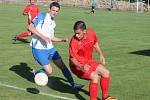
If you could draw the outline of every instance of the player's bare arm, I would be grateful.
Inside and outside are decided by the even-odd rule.
[[[28,13],[23,13],[23,15],[28,15]]]
[[[68,38],[60,38],[54,37],[50,40],[53,42],[68,42]]]
[[[42,39],[46,42],[50,42],[49,43],[51,42],[50,38],[47,37],[38,32],[32,23],[29,25],[29,29],[28,27],[29,31],[30,31],[34,34],[41,38]]]
[[[104,66],[106,62],[105,63],[105,58],[102,51],[98,42],[96,42],[94,46],[94,47],[96,51],[100,57],[100,61]]]
[[[77,59],[73,58],[70,59],[72,64],[76,66],[81,68],[86,71],[88,70],[90,66],[86,64],[85,65],[78,62]]]

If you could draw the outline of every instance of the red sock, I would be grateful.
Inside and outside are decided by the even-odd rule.
[[[96,83],[90,82],[89,88],[90,96],[90,100],[97,100],[98,88],[98,83]]]
[[[30,32],[26,31],[27,32],[24,32],[20,34],[17,35],[18,38],[22,38],[28,36],[30,36]]]
[[[102,98],[106,98],[108,96],[108,92],[110,81],[110,77],[101,77],[100,82],[101,87],[102,91]]]

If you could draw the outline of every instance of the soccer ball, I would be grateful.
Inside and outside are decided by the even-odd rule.
[[[34,79],[35,83],[40,86],[46,86],[48,82],[48,75],[47,77],[46,73],[42,72],[38,72],[40,73],[36,73]]]

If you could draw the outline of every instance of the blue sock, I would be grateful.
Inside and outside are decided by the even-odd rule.
[[[72,76],[70,72],[67,67],[63,68],[62,71],[63,74],[67,79],[72,86],[74,86],[74,81]]]
[[[38,69],[40,70],[35,70],[34,75],[36,75],[38,73],[46,73],[44,69]]]

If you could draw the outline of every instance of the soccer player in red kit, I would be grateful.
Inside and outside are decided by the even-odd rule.
[[[102,100],[117,100],[116,98],[108,95],[108,92],[110,80],[110,74],[109,70],[105,67],[104,68],[105,63],[105,59],[100,47],[99,42],[98,44],[98,39],[94,30],[90,29],[86,29],[86,26],[84,22],[82,21],[77,21],[74,25],[74,29],[75,35],[71,38],[69,50],[70,58],[69,56],[70,67],[73,73],[79,77],[79,78],[84,79],[90,80],[89,88],[90,100],[97,100],[98,90],[98,85],[99,75],[101,76],[100,80],[100,84],[102,91]],[[94,48],[100,57],[100,62],[96,61],[93,57],[93,52]]]
[[[30,4],[26,6],[23,12],[23,15],[28,15],[28,25],[30,25],[30,24],[35,17],[40,13],[40,10],[37,6],[35,0],[30,0]],[[15,36],[15,40],[20,39],[24,37],[31,36],[31,32],[27,31],[20,34],[18,34]]]

